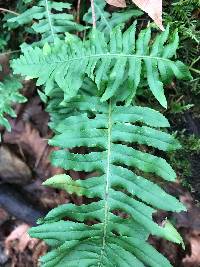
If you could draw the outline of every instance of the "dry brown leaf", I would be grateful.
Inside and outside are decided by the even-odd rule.
[[[126,7],[126,1],[124,0],[106,0],[107,3],[114,6],[119,7],[123,7],[121,8]]]
[[[132,0],[136,5],[150,16],[161,30],[164,30],[164,28],[162,24],[162,0]]]
[[[38,244],[38,240],[34,238],[32,238],[28,235],[28,231],[29,227],[27,224],[21,224],[12,231],[10,235],[6,238],[5,243],[5,247],[9,254],[10,249],[13,247],[13,243],[14,243],[14,247],[16,252],[23,252],[29,244],[32,248],[37,242]]]
[[[39,257],[44,255],[47,251],[47,247],[45,243],[44,242],[34,238],[32,238],[28,235],[28,231],[29,227],[27,224],[21,224],[16,227],[5,240],[5,250],[6,254],[10,257],[11,261],[11,267],[28,267],[26,266],[38,267],[38,265]]]
[[[27,122],[12,120],[11,122],[12,128],[12,132],[6,132],[4,135],[4,142],[8,144],[17,144],[24,159],[27,158],[23,155],[23,151],[24,152],[32,157],[33,157],[34,163],[32,160],[31,165],[35,170],[39,171],[39,163],[40,163],[44,160],[48,161],[47,166],[49,162],[47,158],[48,152],[49,154],[48,148],[47,139],[42,138],[39,133],[37,129],[36,129],[28,122]],[[44,169],[46,168],[46,164],[41,164],[44,165]]]
[[[197,235],[193,234],[193,236],[191,236],[189,240],[191,248],[191,255],[187,255],[183,260],[183,266],[186,267],[195,267],[200,266],[200,239],[199,234]]]
[[[46,252],[47,254],[47,245],[42,241],[43,242],[39,242],[37,245],[37,246],[34,247],[33,252],[32,258],[33,264],[33,266],[37,266],[38,267],[39,258],[43,256]]]
[[[162,0],[132,0],[132,2],[136,4],[136,5],[150,16],[161,30],[164,30],[164,28],[162,24]],[[126,3],[125,0],[106,0],[108,4],[118,7],[126,7]]]
[[[23,121],[13,121],[15,120],[11,121],[12,128],[12,132],[6,132],[4,136],[4,141],[5,143],[14,144],[18,144],[23,147],[21,148],[28,152],[32,152],[36,159],[36,162],[40,160],[43,155],[45,150],[47,146],[47,142],[48,141],[43,138],[41,138],[39,132],[28,122],[24,123]]]
[[[4,143],[11,144],[16,144],[20,149],[21,154],[25,161],[27,159],[26,154],[29,160],[27,163],[37,174],[38,176],[43,178],[52,176],[62,172],[60,168],[55,168],[50,164],[49,155],[52,151],[56,149],[55,147],[50,147],[49,148],[47,138],[48,140],[49,136],[44,137],[44,138],[40,136],[39,131],[35,128],[34,128],[32,124],[28,122],[23,122],[22,120],[14,120],[10,120],[10,124],[12,125],[12,132],[5,132],[3,140],[4,140]]]

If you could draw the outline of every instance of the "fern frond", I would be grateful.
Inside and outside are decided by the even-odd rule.
[[[18,91],[22,88],[22,84],[16,78],[12,77],[8,77],[2,82],[0,82],[0,125],[3,125],[9,132],[11,129],[10,124],[5,116],[6,114],[12,117],[16,117],[16,115],[13,109],[12,108],[12,104],[26,102],[26,98]]]
[[[13,60],[12,66],[15,73],[37,78],[37,85],[46,85],[45,93],[48,95],[55,86],[55,82],[64,92],[64,96],[66,101],[76,95],[82,84],[84,77],[89,77],[94,80],[102,94],[101,101],[105,101],[114,96],[121,94],[122,84],[126,95],[126,102],[130,103],[136,92],[142,78],[146,79],[152,93],[162,106],[167,107],[167,102],[164,94],[163,83],[169,83],[175,75],[178,79],[190,79],[191,77],[187,67],[181,61],[173,61],[171,58],[175,55],[178,44],[178,32],[175,33],[172,41],[167,42],[169,32],[169,28],[164,32],[157,36],[153,43],[150,43],[151,35],[151,29],[149,28],[140,32],[136,41],[135,39],[135,24],[122,33],[120,27],[116,27],[111,33],[109,42],[106,41],[104,34],[94,29],[88,41],[83,41],[73,36],[69,36],[67,43],[62,42],[45,50],[38,48],[30,48],[25,50],[23,55],[18,59]]]
[[[200,43],[200,39],[199,26],[200,25],[199,21],[197,17],[195,19],[195,13],[200,7],[200,2],[197,0],[184,0],[186,1],[178,0],[180,1],[175,0],[177,1],[172,1],[172,7],[170,7],[168,11],[165,15],[165,21],[171,25],[171,28],[178,28],[180,33],[181,38],[183,41],[182,43],[184,47],[185,46],[184,41],[187,40],[187,39],[194,40],[194,42],[192,46],[198,45]]]
[[[8,20],[8,23],[17,23],[20,25],[24,25],[30,23],[34,20],[35,21],[32,26],[32,29],[37,33],[41,35],[41,40],[38,45],[42,45],[48,42],[54,42],[57,36],[58,37],[64,40],[65,32],[82,31],[85,27],[76,23],[72,14],[68,14],[63,11],[66,9],[70,9],[71,5],[68,3],[51,1],[47,0],[40,0],[37,6],[34,6],[28,9],[24,12],[18,16],[12,18]]]
[[[174,181],[176,176],[169,164],[163,159],[138,149],[130,147],[131,143],[154,147],[166,151],[178,148],[179,144],[172,136],[155,128],[169,127],[167,119],[158,112],[149,108],[134,106],[118,106],[110,101],[101,103],[99,97],[92,97],[80,95],[61,105],[50,105],[51,109],[56,107],[56,115],[60,107],[60,113],[64,116],[58,120],[54,117],[51,126],[56,134],[48,143],[62,148],[53,153],[51,159],[53,165],[69,170],[90,172],[90,178],[83,180],[74,180],[69,176],[65,174],[55,176],[46,181],[45,185],[63,189],[70,193],[74,193],[91,199],[89,204],[78,206],[74,204],[64,204],[50,211],[47,216],[39,221],[41,225],[30,229],[31,236],[45,240],[53,249],[41,259],[42,267],[62,267],[66,266],[71,267],[77,266],[84,267],[88,266],[103,267],[130,267],[134,266],[171,267],[170,263],[150,245],[146,241],[150,233],[178,243],[182,243],[182,239],[170,223],[166,222],[164,228],[153,221],[152,214],[158,209],[173,211],[185,210],[184,206],[175,198],[166,193],[162,188],[143,176],[152,173],[168,181]],[[76,154],[72,149],[83,146],[89,149],[86,154]],[[68,112],[73,107],[74,113]],[[133,125],[137,122],[142,126]],[[137,175],[138,171],[142,175]],[[88,226],[88,222],[93,225]]]
[[[115,27],[120,24],[127,22],[130,18],[135,17],[141,16],[143,13],[142,11],[134,9],[124,10],[122,11],[124,12],[116,12],[110,13],[105,10],[106,5],[106,1],[102,0],[95,0],[94,4],[96,19],[96,24],[97,28],[100,32],[104,32],[106,38],[109,38],[110,33],[113,29]],[[90,7],[87,13],[84,15],[83,20],[87,23],[92,25],[92,12],[91,7]]]

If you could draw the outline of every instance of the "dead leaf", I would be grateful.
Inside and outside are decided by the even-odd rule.
[[[162,24],[162,0],[132,0],[136,5],[150,16],[161,30],[164,30],[164,28]]]
[[[114,6],[119,7],[123,7],[121,8],[126,7],[126,1],[124,0],[106,0],[107,3]]]
[[[4,136],[4,143],[15,144],[20,144],[24,150],[29,152],[31,151],[35,157],[37,161],[40,160],[46,148],[47,144],[47,140],[44,139],[40,137],[39,132],[28,122],[27,122],[12,120],[10,122],[12,126],[12,132],[6,132]]]
[[[49,115],[48,113],[44,111],[40,98],[37,96],[33,97],[30,97],[24,108],[20,114],[18,116],[19,120],[21,114],[21,119],[25,122],[31,122],[35,129],[36,128],[37,129],[42,137],[48,135],[49,128],[48,127]]]
[[[132,0],[136,5],[150,16],[154,21],[159,28],[160,28],[163,32],[164,28],[162,24],[162,0]],[[106,0],[108,4],[118,7],[126,7],[126,3],[125,0]]]
[[[11,260],[11,267],[28,267],[26,266],[38,267],[38,265],[39,257],[43,256],[47,251],[47,247],[46,244],[38,239],[32,238],[28,235],[28,231],[29,227],[27,224],[21,224],[16,227],[5,240],[5,251],[6,255],[8,255]]]
[[[26,160],[28,158],[27,164],[36,172],[39,177],[46,178],[53,175],[58,173],[62,173],[60,168],[56,168],[50,165],[49,154],[57,148],[48,146],[48,138],[51,136],[41,137],[38,130],[34,128],[32,124],[28,122],[23,122],[22,120],[16,121],[18,120],[10,120],[10,124],[12,125],[12,132],[5,132],[3,139],[4,143],[9,144],[14,144],[18,146],[20,151],[21,156]]]
[[[29,227],[27,224],[22,224],[18,226],[17,226],[6,239],[5,242],[5,247],[7,251],[8,255],[12,247],[14,247],[16,252],[23,252],[26,248],[26,247],[30,245],[32,247],[39,242],[38,241],[38,240],[34,238],[32,238],[28,235],[28,231]]]
[[[41,243],[40,241],[37,245],[37,246],[34,247],[33,252],[32,258],[33,264],[33,265],[38,267],[38,264],[39,258],[43,256],[47,251],[47,245],[42,241]]]
[[[186,267],[195,267],[200,266],[200,238],[199,234],[197,235],[193,234],[193,236],[191,236],[189,240],[191,248],[191,255],[187,255],[183,260],[183,266]]]

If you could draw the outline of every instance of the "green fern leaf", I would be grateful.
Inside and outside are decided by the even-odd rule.
[[[158,112],[149,108],[134,106],[118,106],[110,102],[101,103],[100,98],[80,95],[61,105],[57,105],[56,114],[61,113],[64,117],[58,121],[54,116],[51,125],[56,135],[48,142],[52,145],[60,147],[60,150],[53,152],[51,161],[55,166],[70,170],[90,172],[90,176],[85,180],[74,180],[69,176],[65,174],[55,176],[46,181],[45,185],[66,190],[69,193],[74,193],[91,199],[90,204],[78,206],[74,204],[64,204],[50,211],[45,218],[39,220],[40,226],[35,227],[30,230],[31,236],[45,240],[53,249],[41,259],[42,267],[56,267],[73,266],[129,267],[134,266],[171,267],[170,263],[150,245],[146,241],[150,233],[177,243],[182,243],[182,239],[170,223],[166,222],[165,226],[160,226],[152,220],[152,214],[158,209],[173,211],[185,210],[184,206],[175,198],[171,196],[149,179],[142,176],[152,173],[168,181],[174,181],[176,176],[169,164],[163,159],[138,149],[130,147],[130,144],[139,144],[160,149],[164,151],[169,151],[179,147],[179,143],[170,135],[155,128],[169,127],[167,119]],[[72,149],[78,147],[88,147],[88,152],[84,154],[77,154]],[[76,113],[67,112],[72,108]],[[147,125],[145,126],[138,126],[134,123]],[[136,174],[138,171],[141,175]],[[86,223],[90,222],[91,226]]]
[[[122,33],[120,27],[116,27],[111,33],[108,43],[103,34],[94,29],[88,41],[82,41],[75,37],[70,35],[66,43],[60,42],[51,47],[51,51],[45,54],[41,48],[33,48],[25,49],[24,54],[19,59],[13,60],[12,66],[15,73],[25,75],[34,78],[38,78],[37,85],[45,85],[45,92],[48,96],[53,88],[55,88],[55,82],[64,92],[64,98],[67,100],[75,96],[82,85],[84,78],[88,76],[97,84],[98,88],[102,93],[101,101],[106,101],[115,95],[121,95],[122,85],[125,87],[127,93],[126,100],[129,105],[136,92],[142,77],[147,80],[150,90],[163,107],[167,106],[166,98],[164,94],[163,83],[171,81],[174,76],[180,79],[190,79],[191,76],[187,67],[181,61],[174,61],[170,58],[175,54],[178,43],[178,35],[176,32],[173,40],[167,44],[169,29],[157,36],[154,42],[150,45],[151,33],[151,28],[142,30],[135,42],[135,24]]]
[[[94,4],[96,19],[96,24],[97,28],[100,32],[104,32],[106,38],[109,38],[110,33],[113,29],[115,27],[120,24],[127,22],[130,18],[135,17],[141,16],[143,13],[142,11],[134,9],[124,10],[122,11],[124,12],[113,12],[111,15],[109,12],[105,11],[106,3],[104,0],[95,0]],[[91,7],[90,7],[87,13],[84,15],[83,20],[88,23],[92,25],[92,12]]]
[[[36,20],[35,21],[32,26],[34,32],[41,34],[41,40],[38,44],[41,46],[47,42],[55,42],[56,37],[64,38],[64,32],[78,31],[82,31],[85,27],[76,23],[72,14],[69,14],[62,12],[66,9],[70,9],[71,5],[68,3],[58,2],[46,0],[40,0],[37,6],[34,6],[28,9],[24,12],[18,16],[12,18],[8,20],[8,23],[17,23],[20,25],[24,25],[32,22],[32,20]]]
[[[22,84],[16,78],[12,77],[8,77],[2,82],[0,82],[0,125],[3,125],[9,132],[11,129],[10,125],[5,115],[6,114],[12,117],[16,117],[16,115],[13,109],[12,108],[12,104],[17,103],[21,103],[26,102],[26,98],[21,94],[20,94],[19,90],[22,88]]]

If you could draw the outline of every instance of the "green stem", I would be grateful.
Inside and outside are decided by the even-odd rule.
[[[22,51],[20,50],[12,50],[14,51],[9,51],[2,53],[0,53],[0,57],[1,56],[7,55],[15,53]]]
[[[189,70],[190,70],[198,74],[200,74],[200,70],[190,67],[189,66]]]

